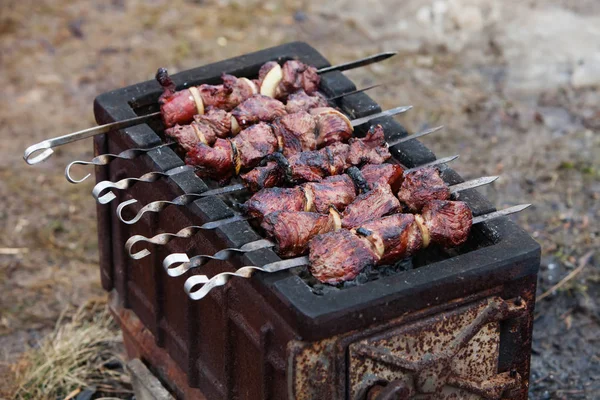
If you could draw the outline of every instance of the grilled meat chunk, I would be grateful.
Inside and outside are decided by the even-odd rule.
[[[326,213],[329,209],[332,206],[341,211],[345,209],[347,205],[353,202],[356,196],[356,191],[355,186],[351,178],[347,175],[339,175],[335,176],[331,176],[317,183],[307,183],[303,185],[305,192],[310,194],[313,200],[315,210],[319,213]]]
[[[211,147],[202,143],[198,144],[187,153],[185,161],[187,165],[197,166],[196,174],[201,177],[209,177],[223,182],[229,179],[235,173],[234,159],[234,155],[231,143],[228,139],[222,139],[218,138],[213,146]]]
[[[298,186],[293,188],[274,188],[264,189],[254,194],[242,207],[245,213],[253,217],[261,219],[272,212],[284,210],[291,211],[311,211],[307,206],[306,198],[303,190]]]
[[[320,151],[307,151],[305,152],[301,152],[292,156],[288,159],[292,172],[292,176],[293,180],[302,182],[306,181],[311,182],[316,182],[321,180],[325,177],[330,175],[330,165],[327,155]]]
[[[240,162],[240,167],[245,169],[256,167],[264,157],[275,152],[278,147],[278,142],[271,126],[263,122],[250,126],[242,131],[234,138],[230,141],[236,146]]]
[[[223,110],[210,107],[205,114],[198,114],[194,116],[194,120],[197,124],[204,125],[210,129],[215,137],[226,138],[231,135],[231,114]]]
[[[393,193],[396,193],[399,189],[403,179],[404,170],[400,165],[396,164],[382,163],[384,164],[367,164],[361,168],[361,173],[371,188],[376,184],[389,184]]]
[[[311,212],[300,212],[279,211],[266,215],[261,225],[266,232],[268,237],[272,238],[277,242],[277,246],[276,250],[281,257],[291,257],[301,255],[305,253],[309,243],[312,238],[319,234],[333,231],[340,226],[336,224],[335,216],[332,214],[322,214]]]
[[[450,198],[450,190],[446,184],[442,179],[437,169],[433,167],[429,167],[415,170],[405,174],[398,196],[399,200],[412,212],[418,212],[428,203],[433,200],[446,200]]]
[[[269,122],[274,120],[278,117],[285,115],[286,112],[284,104],[277,100],[269,97],[258,94],[256,94],[242,102],[232,111],[232,115],[237,121],[240,127],[243,128],[258,122]]]
[[[311,115],[315,116],[317,124],[317,146],[320,147],[326,146],[335,142],[344,142],[352,136],[353,130],[352,124],[348,118],[339,111],[329,107],[325,107],[323,108],[315,108],[309,111]]]
[[[312,239],[309,245],[310,254],[309,257],[310,262],[309,269],[313,276],[321,282],[331,284],[335,284],[353,279],[366,267],[376,265],[380,258],[370,242],[365,238],[357,235],[347,230],[342,229],[337,231],[319,235]]]
[[[381,125],[376,125],[371,127],[365,137],[360,139],[354,138],[350,139],[350,148],[348,161],[353,165],[358,165],[362,163],[380,164],[382,163],[391,157],[386,140],[385,139],[383,128]]]
[[[276,162],[270,161],[264,166],[260,166],[253,169],[247,173],[241,175],[240,177],[247,188],[252,192],[256,192],[264,188],[272,188],[284,182],[284,173],[279,167]]]
[[[287,98],[288,95],[303,89],[307,94],[311,95],[317,91],[320,83],[320,78],[315,67],[307,65],[297,60],[290,60],[285,62],[282,68],[282,80],[279,86],[281,98]]]
[[[166,128],[172,127],[179,123],[180,124],[187,124],[193,120],[194,115],[198,113],[197,106],[189,89],[185,89],[177,92],[169,93],[166,91],[159,98],[160,109],[163,122]]]
[[[379,264],[392,263],[398,260],[411,256],[423,247],[423,240],[420,228],[412,214],[396,214],[385,217],[368,222],[362,225],[363,232],[370,233],[365,237],[378,249],[378,253],[382,255]]]
[[[275,134],[280,140],[283,150],[283,154],[287,157],[298,153],[302,151],[314,150],[316,147],[315,126],[316,127],[315,119],[306,112],[302,111],[292,114],[288,114],[276,119],[273,124],[273,129]]]
[[[422,220],[427,232],[423,233],[425,245],[430,241],[446,248],[456,247],[461,245],[466,242],[472,225],[472,212],[466,203],[460,201],[434,200],[425,205],[422,210]]]
[[[325,98],[317,92],[312,95],[308,95],[304,90],[300,90],[288,96],[286,106],[286,111],[290,114],[302,111],[307,112],[314,108],[323,107],[327,107],[328,104]]]
[[[361,194],[349,205],[346,208],[342,215],[343,218],[342,227],[349,229],[358,227],[369,221],[397,212],[401,210],[401,204],[393,194],[388,184],[375,184],[371,191]]]
[[[197,134],[196,130],[193,125],[179,125],[177,124],[173,127],[165,130],[165,135],[172,138],[187,152],[193,148],[200,143],[204,143]]]
[[[247,78],[238,78],[232,75],[223,73],[221,77],[223,82],[223,90],[227,95],[227,106],[223,108],[230,110],[237,106],[247,99],[258,93],[258,88],[256,84]],[[205,107],[210,106],[206,101],[205,103]]]

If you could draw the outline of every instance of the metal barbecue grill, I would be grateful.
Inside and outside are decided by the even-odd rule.
[[[427,250],[408,261],[378,271],[366,271],[353,281],[338,287],[316,284],[303,267],[271,274],[257,273],[250,279],[233,279],[225,286],[214,290],[202,301],[192,301],[183,290],[185,280],[193,274],[213,275],[248,265],[261,266],[280,259],[269,247],[243,254],[226,261],[213,261],[180,277],[169,277],[161,264],[169,253],[212,254],[227,247],[237,247],[262,238],[247,221],[234,222],[211,231],[201,231],[188,240],[172,240],[168,245],[152,247],[150,256],[132,261],[124,250],[125,241],[134,235],[153,236],[160,232],[176,232],[181,228],[234,216],[235,194],[226,199],[214,196],[202,198],[185,207],[167,207],[162,213],[145,215],[137,224],[127,225],[118,220],[116,210],[119,203],[134,198],[144,204],[188,193],[200,193],[216,186],[213,182],[205,182],[188,169],[178,170],[185,162],[171,147],[165,146],[130,160],[115,159],[110,164],[96,168],[96,181],[115,181],[157,170],[170,174],[152,183],[139,183],[124,191],[116,191],[117,201],[97,207],[102,286],[111,293],[113,310],[121,325],[130,357],[140,357],[173,393],[180,398],[235,399],[373,399],[444,398],[527,399],[529,379],[529,361],[535,288],[540,260],[540,246],[509,219],[502,218],[473,226],[468,242],[457,251]],[[265,61],[296,59],[319,68],[329,65],[326,59],[306,43],[295,42],[194,69],[172,76],[179,89],[203,83],[218,83],[223,70],[240,77],[254,77]],[[97,122],[102,124],[156,112],[162,88],[153,80],[97,96],[94,107]],[[122,131],[94,138],[95,154],[117,153],[130,148],[147,148],[161,144],[161,123],[158,119]],[[409,168],[435,160],[435,155],[416,139],[391,148],[393,158]],[[337,99],[336,104],[348,115],[357,119],[382,110],[364,92]],[[340,72],[322,74],[321,90],[330,97],[354,90],[354,84]],[[474,189],[459,194],[476,216],[493,211],[494,207]],[[390,117],[372,121],[384,127],[388,141],[408,135],[405,129]],[[456,172],[442,167],[442,178],[449,184],[464,182]]]

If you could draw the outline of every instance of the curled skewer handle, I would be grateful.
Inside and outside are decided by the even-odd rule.
[[[273,247],[275,244],[265,239],[255,241],[251,242],[244,245],[239,248],[229,248],[223,249],[212,255],[199,255],[195,256],[190,259],[185,253],[175,253],[168,256],[163,260],[163,266],[168,275],[172,277],[177,277],[182,275],[191,269],[199,267],[207,263],[212,260],[217,260],[224,261],[230,259],[233,255],[246,253],[264,248]]]
[[[218,274],[209,279],[206,275],[195,275],[188,278],[184,285],[184,289],[188,295],[193,300],[199,300],[205,297],[213,288],[225,285],[233,277],[249,278],[257,271],[270,273],[292,268],[308,264],[309,260],[307,256],[273,262],[262,267],[252,266],[246,266],[239,269],[234,272],[226,272]],[[199,285],[204,285],[198,289],[194,288]]]
[[[138,211],[135,217],[129,220],[125,219],[122,214],[125,207],[138,202],[139,200],[133,199],[122,202],[117,208],[117,215],[121,221],[127,224],[133,224],[139,221],[145,213],[150,212],[158,213],[159,212],[169,205],[173,205],[182,206],[187,205],[196,200],[202,197],[200,194],[185,194],[175,198],[171,201],[156,201],[148,204]]]
[[[127,189],[137,182],[151,183],[156,181],[161,178],[192,169],[190,166],[180,166],[165,172],[149,172],[137,178],[126,178],[116,182],[108,181],[102,181],[96,184],[92,191],[92,196],[101,204],[107,204],[116,198],[116,195],[111,191],[102,195],[102,193],[109,189],[114,189],[123,190]]]
[[[125,244],[125,248],[132,259],[141,259],[152,253],[146,249],[133,253],[132,252],[133,247],[139,242],[144,242],[159,245],[165,245],[175,238],[189,238],[203,228],[200,226],[190,226],[180,230],[176,233],[161,233],[149,238],[142,235],[135,235],[129,238]]]
[[[100,134],[107,133],[111,131],[125,128],[142,123],[153,117],[160,115],[160,111],[150,114],[136,117],[103,125],[93,127],[65,135],[45,140],[36,144],[29,146],[24,153],[24,159],[29,165],[33,165],[45,160],[53,154],[52,148],[70,143]],[[33,155],[41,151],[42,153],[35,156]]]
[[[80,179],[74,178],[71,172],[71,168],[75,165],[93,165],[100,166],[109,164],[112,160],[116,159],[131,160],[143,154],[174,144],[176,142],[171,142],[145,149],[141,148],[128,149],[118,154],[103,154],[95,157],[89,161],[83,161],[79,160],[69,163],[65,170],[65,176],[68,181],[75,184],[80,183],[87,179],[92,174],[87,174],[84,178]]]

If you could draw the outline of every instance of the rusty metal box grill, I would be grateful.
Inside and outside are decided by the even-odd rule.
[[[162,268],[162,259],[173,251],[209,255],[225,247],[236,247],[261,238],[246,221],[233,223],[209,233],[198,233],[191,241],[176,240],[163,247],[151,248],[152,255],[136,262],[127,257],[123,243],[133,234],[153,235],[232,216],[234,211],[221,197],[206,197],[187,207],[167,207],[162,213],[148,215],[135,225],[121,224],[114,212],[118,203],[134,197],[143,203],[206,190],[210,186],[188,170],[150,184],[136,184],[108,206],[98,205],[98,227],[102,286],[112,293],[113,309],[122,326],[130,354],[139,355],[178,397],[215,399],[304,398],[327,399],[374,398],[396,390],[395,398],[438,390],[432,398],[527,398],[533,307],[540,252],[538,244],[506,217],[475,226],[467,244],[457,253],[434,251],[413,258],[413,268],[351,286],[314,291],[298,269],[234,280],[199,302],[190,300],[182,288],[187,275],[171,279]],[[253,78],[263,62],[295,58],[320,68],[329,65],[326,59],[306,43],[295,42],[178,73],[172,77],[180,88],[203,83],[218,83],[222,72]],[[157,111],[161,89],[156,82],[148,81],[97,96],[94,106],[97,123],[106,123]],[[97,181],[139,176],[150,171],[167,171],[185,164],[171,148],[162,148],[131,161],[117,160],[96,170]],[[160,143],[161,124],[157,121],[95,138],[95,154],[116,153],[130,147],[149,147]],[[248,265],[262,265],[280,259],[271,249],[261,249],[229,262],[214,262],[202,267],[201,273],[210,275]],[[405,166],[411,167],[434,160],[436,156],[416,139],[391,148],[394,157]],[[355,119],[380,111],[380,107],[362,92],[337,100],[337,106]],[[330,97],[355,89],[355,85],[340,72],[323,74],[321,90]],[[493,206],[474,189],[460,193],[476,216],[494,210]],[[389,139],[407,135],[406,129],[389,117],[374,122],[382,124]],[[445,167],[441,176],[450,184],[464,181],[455,171]],[[486,358],[478,361],[477,351]]]

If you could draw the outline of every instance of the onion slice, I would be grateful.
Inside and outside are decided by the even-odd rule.
[[[277,63],[266,75],[263,80],[260,89],[260,94],[263,95],[274,98],[279,84],[283,78],[282,67]]]

